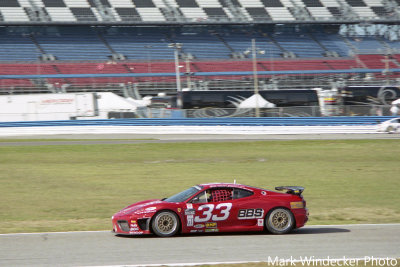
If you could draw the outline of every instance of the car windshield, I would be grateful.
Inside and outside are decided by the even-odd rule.
[[[164,199],[164,201],[169,202],[182,202],[186,200],[194,195],[202,189],[198,186],[195,186],[188,189],[170,197],[166,199]]]

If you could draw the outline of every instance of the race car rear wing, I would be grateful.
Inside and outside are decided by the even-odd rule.
[[[280,187],[275,187],[275,190],[279,191],[283,191],[286,190],[286,193],[300,196],[305,189],[304,187],[296,186],[278,186]]]

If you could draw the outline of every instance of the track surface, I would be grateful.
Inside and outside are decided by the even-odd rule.
[[[85,266],[130,265],[220,262],[245,261],[267,261],[269,256],[273,258],[277,256],[282,259],[309,257],[313,256],[317,259],[328,258],[348,258],[381,257],[400,258],[400,224],[388,224],[384,225],[349,225],[327,226],[309,226],[295,231],[291,234],[279,236],[259,233],[192,235],[188,235],[169,238],[159,238],[154,236],[120,237],[115,236],[110,232],[82,232],[60,233],[17,234],[0,235],[0,266]]]

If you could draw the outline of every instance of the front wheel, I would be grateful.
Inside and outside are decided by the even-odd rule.
[[[270,233],[275,234],[285,234],[289,232],[293,229],[295,221],[294,218],[293,214],[289,210],[282,208],[277,208],[269,212],[265,221],[265,226]]]
[[[178,217],[174,212],[168,211],[163,211],[155,215],[154,219],[152,221],[152,229],[154,233],[158,236],[163,237],[167,237],[175,235],[179,230],[179,228],[180,222]]]
[[[391,126],[389,126],[386,131],[386,132],[390,134],[395,133],[396,130],[395,127]]]

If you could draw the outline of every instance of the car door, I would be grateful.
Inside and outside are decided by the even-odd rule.
[[[191,232],[218,232],[230,225],[230,220],[233,216],[231,213],[233,192],[232,188],[227,187],[223,188],[214,188],[203,191],[193,198],[191,202],[187,204],[192,209],[188,212],[190,217],[187,219],[188,227],[192,227]]]

